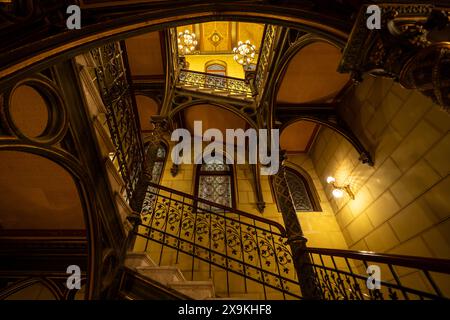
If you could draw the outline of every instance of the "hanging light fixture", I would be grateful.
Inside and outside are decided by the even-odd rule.
[[[191,33],[188,29],[183,32],[179,32],[177,42],[180,55],[183,55],[192,53],[195,49],[198,43],[195,33]]]
[[[253,61],[256,53],[256,49],[255,45],[251,44],[249,40],[244,41],[246,42],[239,41],[237,47],[233,48],[234,56],[234,60],[238,63],[244,66],[250,65]]]

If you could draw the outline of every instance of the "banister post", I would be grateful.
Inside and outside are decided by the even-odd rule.
[[[289,244],[291,248],[294,265],[298,277],[302,295],[306,299],[320,299],[320,289],[317,285],[313,269],[310,258],[306,250],[307,246],[306,245],[307,240],[304,236],[299,222],[285,175],[285,168],[283,164],[285,157],[284,152],[280,152],[280,167],[277,173],[273,176],[274,190],[279,203],[284,223]]]
[[[134,213],[130,215],[128,215],[126,219],[130,222],[131,226],[131,227],[127,236],[125,246],[126,250],[125,255],[127,251],[132,251],[135,243],[136,237],[137,232],[138,234],[138,230],[139,226],[142,222],[140,215],[138,213]]]

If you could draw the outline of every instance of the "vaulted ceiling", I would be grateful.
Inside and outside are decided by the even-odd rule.
[[[317,104],[333,107],[336,100],[349,83],[349,75],[336,72],[341,58],[341,49],[324,40],[316,40],[301,47],[286,63],[278,75],[272,73],[272,77],[279,77],[275,85],[274,100],[274,112],[279,107],[301,110]],[[124,40],[130,78],[134,91],[140,125],[144,135],[154,129],[149,118],[160,113],[162,105],[162,94],[158,98],[153,94],[149,94],[148,87],[154,87],[156,82],[160,84],[160,88],[164,89],[166,57],[164,40],[168,33],[161,31],[148,33]],[[213,21],[211,22],[186,25],[177,27],[176,32],[196,32],[199,43],[195,52],[186,56],[192,56],[191,69],[198,67],[196,71],[205,72],[203,57],[217,57],[229,55],[239,40],[250,40],[259,49],[264,30],[264,25],[244,22],[228,21]],[[252,126],[242,117],[215,104],[201,103],[185,109],[176,116],[177,125],[193,131],[193,124],[195,120],[203,122],[203,131],[209,128],[217,128],[225,134],[225,129],[246,128]],[[280,134],[281,147],[291,153],[307,153],[312,145],[321,125],[311,120],[299,119],[295,122],[295,117],[290,122],[283,125]],[[236,64],[236,68],[243,68]]]

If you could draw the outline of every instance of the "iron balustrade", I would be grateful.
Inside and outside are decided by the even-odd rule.
[[[179,74],[178,81],[181,86],[188,89],[191,87],[198,89],[210,89],[217,93],[225,93],[231,96],[235,97],[252,99],[252,91],[250,85],[246,80],[237,78],[194,71],[182,69]]]
[[[101,97],[107,111],[106,115],[110,136],[115,148],[115,152],[112,161],[117,163],[120,174],[125,183],[126,195],[128,201],[132,198],[139,178],[142,174],[144,159],[144,152],[139,129],[137,117],[137,112],[133,106],[130,90],[122,55],[122,51],[118,42],[113,42],[91,50],[90,52],[96,65],[94,69],[96,76],[96,80]]]
[[[387,254],[380,254],[371,252],[316,248],[307,248],[307,253],[310,257],[314,272],[317,289],[322,299],[331,300],[377,300],[450,299],[450,260]],[[369,290],[367,284],[368,276],[367,269],[371,264],[380,267],[380,288]]]
[[[222,277],[215,277],[215,285],[224,288],[218,292],[232,297],[234,293],[254,293],[256,283],[264,299],[303,299],[285,229],[277,222],[224,206],[150,182],[147,197],[149,211],[141,213],[142,222],[134,232],[137,238],[134,249],[138,251],[148,251],[160,266],[178,264],[184,273],[190,273],[190,280],[204,280],[214,278],[213,273],[222,272]],[[335,249],[317,248],[306,248],[299,258],[309,255],[310,265],[313,270],[313,283],[318,297],[325,300],[382,300],[413,299],[448,299],[450,295],[450,260]],[[371,289],[367,287],[368,275],[366,271],[369,265],[378,265],[381,271],[380,278],[381,289]],[[139,239],[144,240],[138,249]]]
[[[295,270],[292,257],[283,226],[276,222],[237,210],[226,207],[177,191],[151,183],[148,189],[151,205],[149,211],[144,213],[142,217],[143,222],[137,232],[137,238],[146,238],[144,250],[149,251],[153,258],[157,257],[159,266],[164,264],[165,255],[173,256],[175,260],[165,262],[175,264],[184,263],[183,273],[190,272],[191,280],[204,280],[212,278],[214,273],[219,274],[226,282],[226,286],[221,293],[229,296],[233,293],[255,293],[255,285],[258,292],[263,292],[264,298],[297,299],[301,298],[300,289]],[[151,250],[155,248],[160,249],[158,254]],[[236,284],[242,284],[241,288],[236,288]]]

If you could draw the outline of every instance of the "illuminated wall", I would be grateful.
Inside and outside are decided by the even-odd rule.
[[[356,89],[342,105],[341,113],[356,133],[371,149],[374,156],[375,166],[370,167],[359,162],[358,155],[346,140],[328,129],[321,130],[311,153],[315,168],[325,189],[349,248],[354,249],[431,257],[450,258],[450,229],[448,191],[450,187],[449,171],[450,141],[448,132],[450,128],[450,116],[418,92],[406,90],[389,80],[368,76]],[[339,183],[350,183],[356,197],[355,201],[346,197],[338,200],[331,197],[331,190],[325,181],[328,175],[334,175]]]

